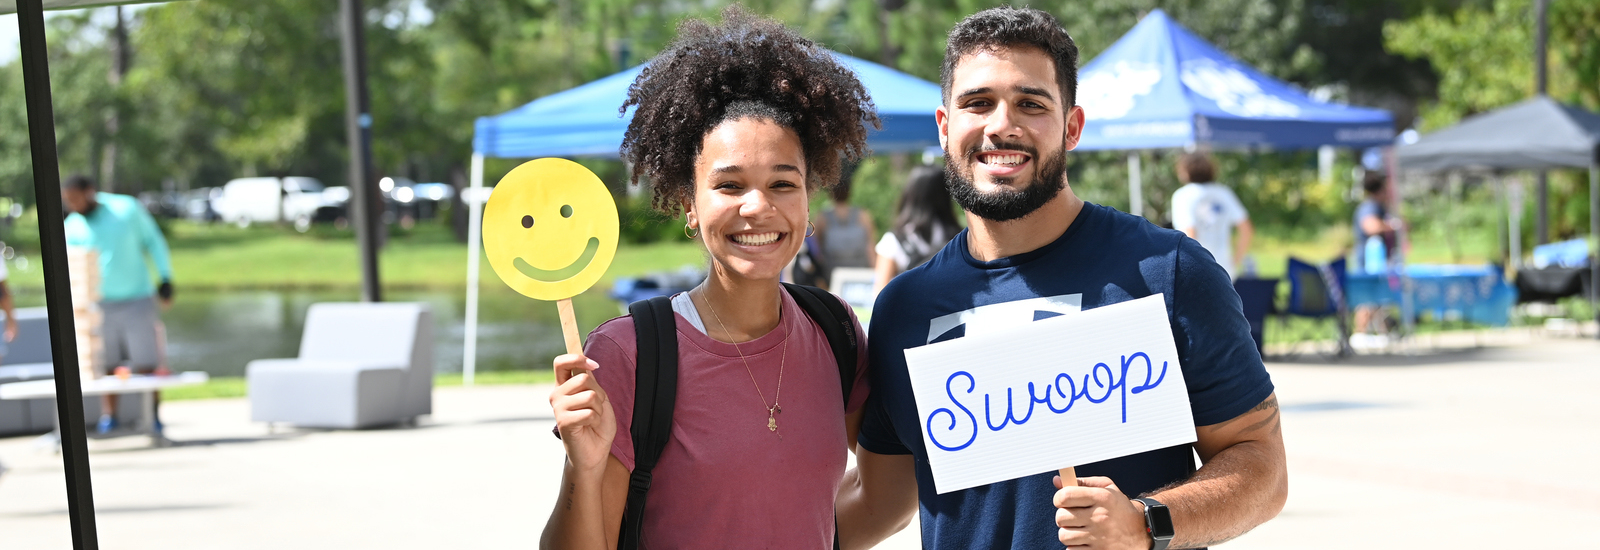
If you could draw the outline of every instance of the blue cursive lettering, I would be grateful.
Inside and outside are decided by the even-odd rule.
[[[1121,357],[1120,368],[1116,369],[1103,362],[1095,364],[1081,379],[1081,384],[1071,374],[1057,373],[1050,383],[1042,386],[1029,382],[1027,386],[1025,415],[1017,418],[1014,388],[1005,388],[1006,411],[998,425],[992,419],[991,393],[984,393],[985,424],[990,431],[997,432],[1012,424],[1021,425],[1032,419],[1035,404],[1043,403],[1054,414],[1065,414],[1081,399],[1093,404],[1102,404],[1117,395],[1123,424],[1128,421],[1128,394],[1137,395],[1160,386],[1165,379],[1169,364],[1164,360],[1158,373],[1153,361],[1144,351]],[[979,427],[973,412],[956,397],[955,380],[963,377],[969,385],[962,393],[971,394],[977,389],[976,377],[968,371],[957,371],[946,378],[946,393],[952,405],[962,412],[960,416],[950,408],[940,408],[933,411],[926,420],[926,428],[929,440],[937,447],[946,451],[959,451],[972,445],[978,437]],[[934,421],[940,415],[948,416],[948,425],[941,431],[949,433],[960,433],[966,431],[956,429],[963,424],[970,426],[971,435],[958,445],[947,445],[935,434]],[[1129,385],[1128,372],[1142,359],[1144,378],[1143,384]],[[1097,395],[1091,394],[1091,386],[1101,393]],[[1058,407],[1057,399],[1063,400],[1064,404]]]
[[[977,437],[977,427],[976,420],[971,411],[961,404],[956,398],[952,390],[951,385],[957,377],[965,377],[970,384],[965,393],[971,393],[976,387],[975,379],[971,374],[964,371],[957,371],[948,378],[946,384],[947,395],[955,406],[965,413],[972,428],[972,435],[965,442],[953,447],[942,444],[934,434],[933,424],[934,418],[942,413],[950,417],[949,425],[945,430],[954,430],[957,425],[957,416],[948,408],[937,409],[927,418],[926,427],[929,438],[937,447],[946,451],[958,451],[971,445]]]

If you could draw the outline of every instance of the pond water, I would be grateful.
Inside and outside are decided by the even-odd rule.
[[[205,371],[212,376],[244,376],[247,362],[254,359],[296,357],[308,307],[313,303],[359,301],[358,290],[331,291],[275,290],[185,291],[178,294],[171,308],[161,315],[167,329],[169,363],[175,371]],[[552,357],[565,352],[555,304],[527,299],[496,283],[485,283],[480,291],[477,371],[549,368]],[[465,288],[457,290],[386,290],[384,301],[427,303],[434,318],[434,370],[439,373],[462,372],[465,325]],[[574,299],[580,327],[585,334],[600,323],[623,313],[619,303],[606,297],[603,291],[593,290]]]

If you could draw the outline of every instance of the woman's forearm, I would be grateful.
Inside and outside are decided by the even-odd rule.
[[[604,520],[602,493],[604,472],[577,472],[569,460],[564,467],[561,489],[556,505],[547,523],[541,542],[541,549],[609,550]]]

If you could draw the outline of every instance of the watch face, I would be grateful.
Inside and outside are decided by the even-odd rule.
[[[1154,505],[1152,506],[1147,503],[1146,512],[1149,522],[1152,538],[1170,538],[1174,536],[1174,530],[1170,511],[1165,505]]]

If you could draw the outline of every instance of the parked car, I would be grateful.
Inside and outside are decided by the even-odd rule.
[[[231,180],[223,186],[221,199],[214,206],[224,221],[246,227],[253,223],[292,222],[297,230],[303,232],[309,229],[318,212],[326,204],[323,197],[324,187],[318,180],[308,177],[254,177]]]
[[[205,187],[186,191],[184,195],[182,215],[187,219],[200,222],[214,222],[223,219],[214,207],[214,203],[222,196],[222,189],[215,187]]]
[[[181,216],[185,200],[181,193],[174,191],[144,191],[137,195],[138,199],[152,216],[160,218],[175,218]]]
[[[444,183],[420,183],[413,186],[418,219],[423,220],[435,218],[440,210],[454,198],[454,188]]]
[[[349,226],[349,212],[348,205],[351,194],[349,187],[345,186],[334,186],[326,188],[323,192],[323,204],[313,217],[313,223],[332,223],[336,228],[343,229]]]
[[[414,226],[415,222],[418,218],[416,184],[413,180],[403,177],[385,177],[379,180],[379,188],[385,199],[385,211],[383,219],[386,224],[398,224],[402,227],[408,229]]]

